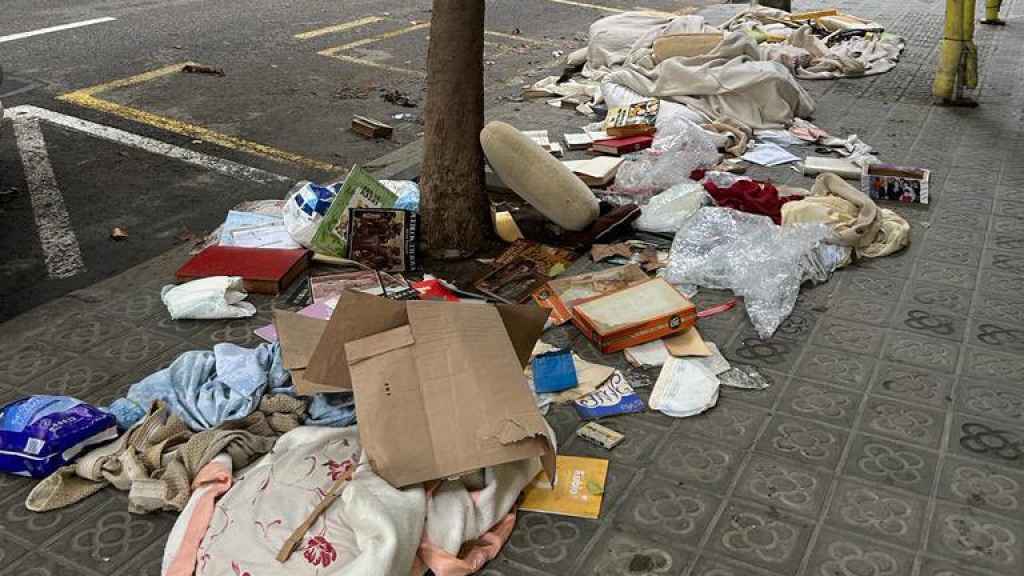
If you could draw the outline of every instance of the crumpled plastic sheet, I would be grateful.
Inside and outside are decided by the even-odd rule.
[[[617,172],[613,192],[620,194],[628,194],[643,200],[675,185],[689,180],[690,175],[695,169],[711,167],[718,162],[720,155],[715,145],[699,126],[683,118],[673,118],[659,126],[651,147],[641,153],[637,159],[624,161]]]
[[[830,235],[829,228],[824,224],[777,226],[768,217],[741,212],[726,208],[704,207],[691,217],[675,237],[664,277],[672,284],[687,283],[713,289],[728,289],[742,297],[751,320],[761,338],[768,339],[792,311],[805,278],[821,279],[821,269],[813,274],[805,270],[813,257],[820,263],[812,251]]]
[[[752,366],[744,365],[734,365],[730,370],[718,375],[721,385],[738,389],[755,390],[763,390],[768,388],[772,385],[771,381],[756,368]]]
[[[688,180],[678,184],[651,198],[650,202],[642,207],[642,215],[632,224],[636,229],[647,232],[658,233],[676,233],[690,216],[703,206],[712,203],[700,182]]]

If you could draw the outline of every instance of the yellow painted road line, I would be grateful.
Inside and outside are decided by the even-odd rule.
[[[430,23],[421,23],[378,35],[323,50],[318,52],[319,55],[328,56],[333,56],[338,53],[399,36],[418,30],[430,27]]]
[[[426,77],[426,72],[423,70],[416,70],[398,67],[369,60],[350,56],[343,54],[324,54],[327,56],[341,61],[353,63],[375,68],[396,73],[405,74],[420,77]]]
[[[180,121],[98,98],[96,95],[117,88],[140,84],[178,71],[187,63],[179,63],[127,78],[77,90],[57,97],[58,100],[106,113],[198,140],[277,161],[286,162],[313,169],[328,172],[339,171],[341,167],[238,137],[223,134],[201,126]]]
[[[622,13],[627,11],[622,9],[606,6],[581,2],[573,0],[546,0],[549,2],[566,5],[586,8],[615,13]]]
[[[307,40],[321,36],[336,33],[371,24],[383,21],[386,18],[375,16],[366,17],[351,21],[294,35],[295,39]]]

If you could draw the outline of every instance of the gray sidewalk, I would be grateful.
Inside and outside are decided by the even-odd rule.
[[[799,10],[838,5],[850,13],[874,18],[908,38],[908,49],[896,70],[876,78],[807,83],[818,103],[817,124],[835,133],[856,133],[879,150],[881,159],[931,168],[933,203],[925,209],[898,209],[914,225],[911,250],[841,271],[829,283],[803,292],[796,311],[770,342],[757,340],[742,308],[700,322],[703,336],[719,344],[731,362],[758,364],[775,383],[763,393],[725,389],[718,407],[698,418],[674,419],[653,412],[610,419],[605,424],[627,436],[611,453],[574,438],[579,422],[572,408],[554,409],[548,418],[558,433],[561,453],[605,457],[612,461],[603,511],[598,522],[524,512],[503,554],[482,572],[489,576],[639,575],[744,576],[758,575],[855,576],[1024,575],[1024,179],[1022,117],[1024,110],[1024,0],[1004,1],[1005,28],[977,27],[983,81],[977,110],[931,107],[930,88],[943,21],[944,1],[857,0],[840,2],[794,2]],[[180,249],[105,282],[47,304],[0,327],[0,403],[26,393],[70,394],[103,405],[184,351],[225,341],[254,346],[253,329],[270,321],[271,300],[258,300],[258,316],[239,321],[171,322],[158,296],[185,255]],[[172,515],[129,516],[126,497],[109,489],[67,510],[37,516],[23,509],[30,481],[0,475],[0,574],[157,574]],[[602,356],[571,327],[548,333],[546,341],[572,346],[586,359],[627,368],[621,355]],[[756,170],[752,174],[807,187],[810,182],[786,169]],[[701,307],[725,300],[725,293],[703,292],[696,300]],[[657,376],[630,370],[633,379]]]

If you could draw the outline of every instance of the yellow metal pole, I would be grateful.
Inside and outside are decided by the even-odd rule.
[[[985,18],[981,22],[985,24],[998,25],[1005,25],[1005,21],[999,18],[999,14],[1002,2],[1002,0],[987,0],[986,5],[986,13]]]
[[[975,0],[947,0],[946,19],[944,36],[940,44],[939,64],[933,85],[933,95],[948,104],[967,105],[973,103],[961,97],[962,87],[976,88],[978,81],[976,48],[973,42],[974,30],[974,16],[976,5]]]

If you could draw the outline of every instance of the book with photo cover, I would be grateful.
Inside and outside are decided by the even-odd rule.
[[[397,195],[383,185],[367,172],[358,166],[353,166],[344,183],[318,227],[312,241],[312,248],[315,252],[341,258],[347,258],[350,208],[391,208],[397,200]]]
[[[608,113],[605,123],[605,131],[614,138],[618,138],[654,134],[656,121],[660,105],[659,99],[647,99],[625,106],[612,108]]]
[[[352,208],[349,215],[349,227],[348,258],[379,271],[392,272],[402,272],[417,269],[418,216],[416,212],[398,209]]]

